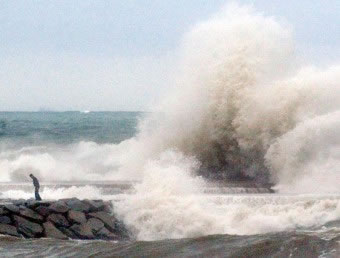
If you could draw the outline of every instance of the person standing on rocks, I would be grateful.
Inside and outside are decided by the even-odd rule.
[[[39,191],[40,185],[38,179],[32,174],[28,175],[32,178],[34,187],[35,187],[35,197],[37,201],[41,201],[42,200],[40,196]]]

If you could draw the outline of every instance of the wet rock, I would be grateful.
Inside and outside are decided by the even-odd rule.
[[[9,235],[17,237],[20,237],[20,235],[19,235],[15,226],[3,224],[0,224],[0,234]]]
[[[50,214],[50,209],[48,207],[44,206],[40,206],[36,208],[35,211],[41,215],[41,216],[46,217]]]
[[[47,221],[51,221],[52,222],[56,225],[62,227],[69,227],[70,225],[66,218],[63,215],[59,214],[51,214],[47,217]]]
[[[38,206],[39,206],[38,201],[37,201],[34,199],[30,199],[26,201],[25,201],[24,205],[29,208],[33,209]]]
[[[111,214],[113,210],[113,207],[112,202],[108,201],[104,201],[103,204],[104,202],[104,207],[103,211]]]
[[[86,217],[84,213],[79,211],[70,210],[68,213],[68,218],[70,222],[80,224],[86,223]]]
[[[23,205],[19,205],[18,208],[19,206],[19,214],[20,212],[20,211],[27,208],[27,207]]]
[[[11,219],[7,216],[0,216],[0,224],[11,224]]]
[[[118,235],[120,239],[129,239],[130,236],[128,231],[125,226],[122,222],[117,220],[115,223],[115,228],[114,233],[115,233],[117,237]]]
[[[17,206],[24,205],[26,204],[26,200],[24,199],[20,199],[16,200],[13,200],[12,203]]]
[[[40,222],[41,222],[45,219],[42,216],[32,210],[28,208],[23,208],[25,209],[20,210],[20,215],[26,218]]]
[[[21,200],[15,201],[16,205],[12,204],[6,204],[0,205],[0,223],[3,234],[16,236],[21,235],[27,238],[37,238],[45,236],[48,237],[62,239],[70,238],[75,239],[124,239],[128,236],[125,227],[108,211],[112,209],[112,203],[99,200],[87,200],[81,201],[75,198],[55,201],[37,201],[33,199],[27,200]],[[12,200],[8,200],[10,203]]]
[[[104,210],[105,206],[104,202],[101,200],[89,200],[87,199],[82,202],[89,204],[90,208],[89,212],[93,212],[102,211]]]
[[[65,213],[70,209],[66,204],[64,201],[58,201],[56,202],[51,204],[48,208],[51,212],[60,213]]]
[[[104,227],[99,231],[97,232],[96,236],[100,238],[100,239],[109,240],[113,240],[118,239],[117,235],[114,234]]]
[[[72,210],[77,211],[84,212],[86,213],[90,211],[90,205],[88,203],[80,201],[80,200],[75,198],[66,201],[67,206]]]
[[[9,211],[4,208],[5,207],[0,207],[0,216],[9,214]]]
[[[115,228],[115,221],[116,221],[114,217],[108,213],[106,212],[101,211],[99,212],[90,213],[87,215],[91,218],[96,218],[102,221],[109,230],[114,230]]]
[[[52,223],[48,221],[49,222],[45,222],[43,225],[45,232],[45,236],[50,238],[63,239],[67,239],[69,238],[65,235],[55,227]]]
[[[80,224],[82,225],[75,224],[69,228],[81,239],[93,239],[94,237],[94,236],[91,229],[88,224],[84,223],[86,224]]]
[[[17,227],[18,232],[22,233],[25,236],[30,238],[37,237],[41,236],[43,229],[39,224],[32,222],[29,221],[21,217],[14,215],[14,220]]]
[[[27,201],[27,202],[26,206],[32,209],[36,209],[38,207],[46,207],[50,205],[50,202],[46,201],[38,201],[34,200],[31,200]]]
[[[8,210],[10,213],[18,214],[20,210],[18,206],[12,204],[8,204],[4,206],[4,209]]]
[[[68,237],[74,239],[78,239],[78,237],[74,232],[67,228],[59,227],[58,229],[64,234]]]
[[[86,223],[91,229],[92,233],[96,234],[99,231],[103,228],[104,228],[104,223],[100,220],[96,218],[90,218]]]

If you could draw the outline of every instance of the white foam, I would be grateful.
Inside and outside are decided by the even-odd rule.
[[[272,195],[268,194],[256,195],[208,195],[203,193],[206,186],[202,178],[192,177],[194,168],[190,166],[192,161],[177,153],[173,152],[164,154],[158,161],[149,162],[145,167],[144,173],[145,177],[143,181],[135,187],[136,193],[129,195],[122,195],[119,201],[114,202],[115,211],[118,215],[139,240],[153,240],[173,238],[195,237],[213,234],[229,234],[246,235],[281,231],[320,226],[329,221],[340,219],[340,195]]]

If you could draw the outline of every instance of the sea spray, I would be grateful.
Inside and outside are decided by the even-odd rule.
[[[338,66],[323,69],[302,66],[296,60],[291,32],[272,18],[265,17],[250,8],[231,5],[211,19],[196,26],[184,38],[181,51],[183,55],[180,66],[183,73],[179,75],[174,93],[164,100],[158,110],[140,124],[139,134],[133,139],[120,145],[129,150],[119,171],[135,171],[143,176],[143,182],[137,185],[135,194],[127,196],[117,205],[117,213],[140,240],[191,237],[212,234],[255,234],[315,227],[340,218],[339,210],[340,202],[338,195],[318,199],[319,193],[339,193],[339,145],[337,133],[340,128],[338,113],[340,96],[340,71]],[[210,178],[249,180],[274,183],[278,192],[311,193],[317,194],[310,196],[299,195],[256,196],[230,196],[211,198],[200,191],[205,183],[198,175]],[[169,155],[169,149],[172,157],[181,156],[163,166],[164,155]],[[190,170],[190,161],[195,165]],[[181,191],[183,184],[186,191]]]
[[[141,123],[138,135],[133,139],[121,144],[127,151],[119,171],[134,171],[139,175],[147,161],[158,159],[161,154],[169,149],[174,149],[185,155],[196,158],[201,164],[195,172],[209,178],[241,180],[248,179],[258,182],[274,183],[280,191],[308,192],[316,190],[312,186],[317,183],[311,177],[325,178],[322,189],[318,186],[317,191],[338,191],[339,172],[337,164],[340,155],[338,137],[333,133],[340,130],[336,113],[339,109],[340,91],[340,69],[336,66],[324,69],[302,66],[297,61],[291,31],[271,17],[266,17],[255,12],[252,8],[230,5],[209,20],[200,23],[184,36],[180,52],[183,56],[180,62],[181,69],[174,92],[161,104],[157,110]],[[315,145],[306,152],[308,146],[301,129],[307,124],[314,138]],[[308,166],[313,164],[314,157],[318,157],[320,171],[308,174]],[[286,151],[285,147],[279,145],[289,142],[291,138],[292,152]]]
[[[150,161],[145,165],[144,172],[144,178],[142,183],[136,185],[134,194],[124,196],[120,202],[113,202],[118,215],[124,222],[138,239],[147,240],[152,240],[170,238],[196,237],[207,234],[223,233],[224,229],[223,224],[216,220],[216,214],[210,214],[209,204],[204,202],[204,198],[199,198],[205,184],[202,178],[192,176],[198,163],[194,160],[184,156],[177,152],[169,151],[163,153],[159,160]]]

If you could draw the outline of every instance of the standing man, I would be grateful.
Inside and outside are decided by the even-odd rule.
[[[37,201],[41,201],[42,200],[39,194],[39,190],[40,186],[38,179],[32,174],[30,174],[31,179],[32,177],[34,188],[35,186],[35,197]]]

